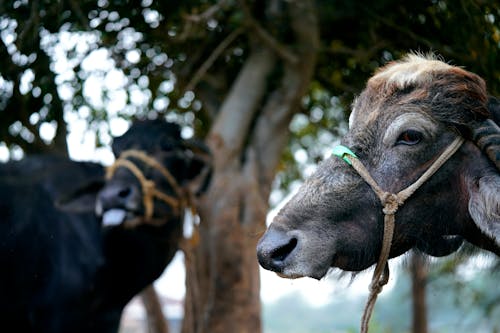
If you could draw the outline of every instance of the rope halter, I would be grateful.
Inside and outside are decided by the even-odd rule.
[[[369,184],[382,203],[384,216],[384,229],[382,246],[379,258],[374,271],[369,289],[370,293],[365,307],[361,323],[361,333],[366,333],[368,330],[368,324],[378,295],[389,279],[389,269],[388,262],[394,231],[395,219],[395,215],[399,207],[426,181],[457,151],[464,141],[463,137],[457,137],[440,155],[424,173],[412,184],[406,188],[395,194],[382,190],[356,155],[349,148],[342,146],[338,146],[333,149],[333,154],[341,158],[355,169],[365,182]]]
[[[152,222],[152,219],[154,211],[154,200],[157,199],[164,202],[172,208],[175,214],[179,214],[181,209],[185,206],[185,201],[183,192],[175,179],[169,171],[155,159],[149,156],[145,152],[138,150],[125,150],[111,166],[107,168],[106,175],[107,180],[111,179],[118,168],[123,167],[129,170],[138,180],[141,186],[143,198],[143,203],[145,212],[144,215],[145,222]],[[146,178],[143,172],[129,158],[134,158],[155,169],[160,172],[172,188],[176,195],[174,196],[164,193],[157,189],[155,183],[151,180]]]

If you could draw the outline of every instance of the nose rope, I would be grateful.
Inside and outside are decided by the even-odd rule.
[[[144,208],[145,212],[144,217],[146,221],[151,221],[154,211],[154,198],[161,200],[171,207],[176,215],[185,203],[183,193],[176,180],[168,170],[155,159],[149,156],[141,150],[125,150],[119,157],[106,171],[106,179],[111,179],[111,178],[119,167],[123,167],[129,170],[138,180],[141,186],[142,191]],[[161,173],[175,192],[176,197],[169,195],[158,190],[154,182],[146,178],[143,172],[128,158],[135,158],[141,161],[147,165],[155,169]]]
[[[361,322],[361,333],[367,333],[369,321],[378,295],[389,280],[389,268],[388,261],[394,232],[395,222],[395,215],[399,207],[426,181],[457,151],[464,141],[463,137],[457,137],[440,155],[424,173],[412,184],[406,188],[395,194],[382,190],[363,164],[353,152],[344,146],[338,146],[334,148],[333,154],[341,158],[354,168],[357,172],[370,186],[376,194],[381,202],[383,207],[384,219],[384,226],[382,246],[379,258],[375,268],[369,288],[370,293],[366,304]]]

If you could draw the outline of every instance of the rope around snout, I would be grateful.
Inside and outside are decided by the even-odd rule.
[[[379,294],[388,282],[390,273],[388,262],[394,232],[395,222],[395,215],[399,207],[426,181],[457,151],[464,141],[463,137],[457,137],[440,155],[424,173],[411,185],[396,194],[384,191],[371,176],[369,172],[355,154],[347,148],[342,146],[335,147],[333,154],[343,159],[356,170],[359,175],[367,182],[378,197],[383,207],[384,219],[384,226],[382,246],[378,261],[375,268],[369,288],[370,293],[362,316],[360,333],[368,333],[368,327],[375,303]]]
[[[186,201],[184,198],[183,192],[175,179],[169,171],[155,159],[149,156],[141,150],[125,150],[119,157],[106,171],[106,179],[111,179],[111,178],[119,167],[123,167],[129,170],[137,179],[141,186],[143,197],[143,203],[145,212],[144,217],[147,222],[151,222],[154,212],[154,200],[157,199],[164,202],[168,205],[171,206],[175,214],[179,213],[181,208],[186,206]],[[137,159],[160,172],[164,177],[175,192],[176,197],[164,193],[158,190],[154,182],[146,178],[143,172],[128,158],[133,158]],[[131,223],[134,225],[137,223]]]

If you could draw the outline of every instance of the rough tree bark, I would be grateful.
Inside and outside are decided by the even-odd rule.
[[[259,237],[265,229],[265,221],[272,181],[288,137],[288,126],[293,116],[300,109],[300,102],[308,87],[314,67],[319,40],[318,26],[313,0],[289,1],[285,6],[295,38],[293,45],[296,61],[284,58],[270,42],[253,43],[252,50],[224,101],[207,138],[207,143],[212,150],[215,168],[209,192],[202,198],[199,208],[201,222],[199,228],[200,240],[197,245],[186,251],[187,287],[185,318],[183,328],[184,333],[204,332],[219,333],[225,332],[257,333],[261,331],[260,285],[258,264],[256,259],[255,248]],[[281,78],[273,85],[268,81],[276,66],[282,66]]]
[[[413,253],[411,256],[410,268],[412,284],[413,315],[412,332],[415,333],[428,333],[427,316],[426,291],[427,278],[428,274],[428,269],[422,257],[419,253]]]

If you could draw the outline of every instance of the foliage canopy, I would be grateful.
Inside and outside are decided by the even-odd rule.
[[[18,147],[27,152],[52,150],[66,151],[67,122],[74,113],[89,124],[89,128],[102,134],[97,136],[97,144],[105,143],[111,118],[152,117],[172,111],[183,115],[178,119],[191,126],[202,136],[207,132],[221,103],[247,55],[252,43],[268,43],[281,57],[294,62],[294,50],[283,46],[292,33],[283,18],[286,2],[277,1],[266,7],[263,1],[208,0],[172,1],[133,0],[129,1],[100,0],[96,1],[37,1],[17,0],[2,2],[0,10],[0,53],[3,63],[0,73],[0,138],[9,148]],[[348,112],[348,104],[375,68],[410,51],[436,52],[452,63],[462,65],[485,78],[492,93],[498,95],[500,91],[499,49],[500,45],[500,9],[496,1],[458,1],[428,0],[408,5],[395,0],[373,1],[317,0],[316,4],[321,26],[321,44],[313,82],[301,108],[310,121],[295,133],[295,149],[304,148],[314,161],[322,155],[313,145],[321,128],[334,132]],[[293,160],[290,149],[284,156],[287,164]],[[337,112],[324,111],[336,108]],[[56,131],[47,130],[52,126]]]

